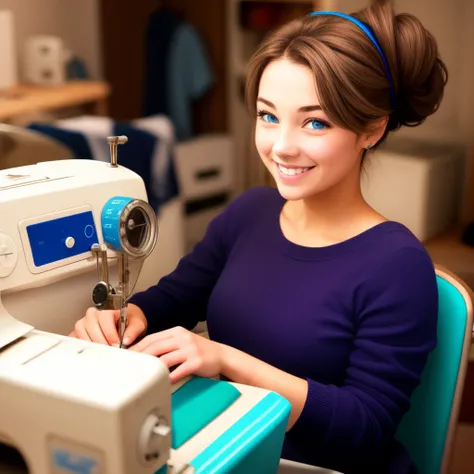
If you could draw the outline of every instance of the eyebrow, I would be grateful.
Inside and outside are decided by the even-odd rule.
[[[307,106],[299,107],[298,111],[301,112],[309,112],[318,110],[322,110],[321,106],[319,105],[311,105]],[[271,102],[263,98],[259,97],[258,96],[257,101],[257,102],[261,102],[274,109],[276,109],[275,105]]]

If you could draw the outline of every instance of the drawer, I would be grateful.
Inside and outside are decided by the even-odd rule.
[[[233,184],[232,179],[232,141],[228,135],[207,135],[175,145],[175,154],[176,170],[180,187],[181,194],[186,201],[220,193],[231,189]]]

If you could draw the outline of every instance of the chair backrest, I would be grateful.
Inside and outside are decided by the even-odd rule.
[[[420,384],[414,392],[410,410],[402,420],[397,433],[397,438],[407,449],[418,468],[420,474],[443,474],[447,472],[454,434],[457,423],[473,331],[473,295],[468,286],[452,273],[441,267],[436,266],[439,297],[438,341],[436,349],[431,353]]]

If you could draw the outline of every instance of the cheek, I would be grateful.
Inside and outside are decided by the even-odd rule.
[[[275,140],[274,134],[269,130],[257,125],[255,131],[255,144],[258,151],[260,155],[265,156],[271,155]]]
[[[321,166],[330,163],[335,154],[334,149],[332,145],[329,137],[302,137],[300,143],[300,147],[301,153],[307,157],[312,161]]]
[[[338,144],[330,134],[318,136],[313,136],[301,134],[299,141],[299,149],[302,156],[306,157],[306,159],[311,161],[322,170],[320,171],[332,169],[339,166],[340,162],[340,155],[342,150],[338,149]]]
[[[329,134],[318,137],[306,137],[300,141],[300,149],[306,156],[318,165],[322,167],[327,167],[333,169],[344,169],[352,166],[357,157],[354,141],[336,134],[327,133]]]

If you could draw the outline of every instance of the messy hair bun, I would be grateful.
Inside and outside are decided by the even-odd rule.
[[[388,132],[404,126],[417,126],[438,109],[442,99],[448,76],[446,66],[439,57],[436,40],[417,18],[409,14],[395,14],[389,2],[381,1],[351,15],[371,28],[386,58],[393,84],[391,84],[382,56],[368,36],[361,28],[348,19],[330,15],[317,15],[304,17],[290,22],[270,34],[251,58],[248,69],[246,89],[247,102],[251,111],[255,112],[259,83],[265,67],[272,61],[285,57],[297,63],[310,67],[314,74],[321,106],[333,122],[357,133],[365,133],[374,119],[388,116],[389,120],[383,139]],[[391,99],[394,92],[395,101]]]
[[[390,118],[389,129],[396,129],[402,126],[416,126],[420,124],[430,115],[437,111],[442,100],[445,86],[448,78],[447,68],[444,63],[439,57],[437,43],[434,37],[414,15],[404,13],[395,15],[390,4],[386,2],[380,2],[352,15],[370,26],[385,54],[395,83],[397,103],[396,109]]]

